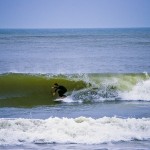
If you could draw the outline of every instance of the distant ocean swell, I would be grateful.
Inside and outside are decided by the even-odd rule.
[[[124,119],[113,117],[105,117],[97,119],[82,117],[72,119],[74,118],[50,118],[45,120],[41,119],[0,119],[0,145],[10,144],[11,145],[15,144],[32,143],[38,143],[42,144],[51,143],[70,143],[91,144],[96,144],[112,142],[141,140],[141,141],[150,139],[150,118],[143,118],[139,119],[131,118]]]
[[[68,90],[67,95],[69,95],[73,102],[100,102],[105,101],[128,100],[133,100],[150,101],[150,79],[148,73],[134,74],[87,74],[57,75],[53,75],[43,74],[45,75],[37,74],[18,74],[10,73],[6,74],[0,74],[0,107],[7,106],[23,107],[22,106],[30,107],[38,105],[44,105],[57,104],[52,101],[58,96],[52,97],[53,90],[51,88],[55,82],[56,83],[61,84],[67,87]]]

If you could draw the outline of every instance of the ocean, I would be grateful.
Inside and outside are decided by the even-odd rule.
[[[0,29],[0,149],[9,150],[20,150],[24,149],[41,150],[56,150],[60,149],[65,150],[75,150],[79,149],[84,150],[88,149],[95,150],[150,150],[150,28],[105,28],[103,29]],[[53,101],[58,98],[58,95],[53,96],[53,91],[52,87],[55,82],[67,88],[67,97],[60,102]]]

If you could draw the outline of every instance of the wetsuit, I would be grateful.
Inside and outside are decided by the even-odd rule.
[[[53,87],[55,88],[55,92],[58,92],[59,96],[61,97],[65,97],[67,96],[63,94],[67,92],[67,90],[64,86],[60,85],[57,86]]]

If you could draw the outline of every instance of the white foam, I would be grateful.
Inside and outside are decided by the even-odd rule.
[[[120,93],[120,97],[124,100],[141,100],[150,101],[150,79],[147,79],[149,80],[139,82],[139,83],[134,86],[131,91]]]
[[[45,120],[39,119],[40,120],[32,119],[0,119],[0,145],[7,144],[33,143],[54,143],[52,142],[61,143],[76,143],[97,144],[107,142],[127,141],[136,139],[139,140],[150,139],[150,118],[146,118],[138,119],[133,118],[123,119],[114,117],[110,118],[111,117],[105,117],[98,119],[80,117],[75,119],[71,118],[50,118]]]

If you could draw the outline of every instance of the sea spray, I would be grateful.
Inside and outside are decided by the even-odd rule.
[[[150,101],[150,79],[149,79],[145,81],[142,81],[136,84],[132,89],[133,90],[127,91],[120,93],[120,97],[124,100],[141,100]]]

